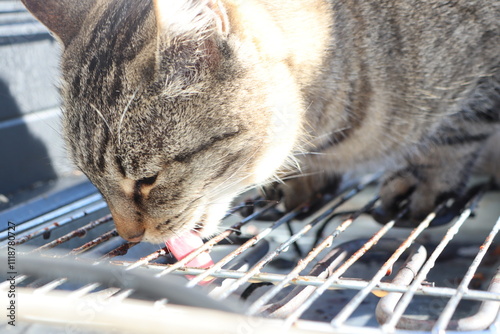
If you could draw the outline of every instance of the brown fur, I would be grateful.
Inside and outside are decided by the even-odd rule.
[[[500,4],[493,0],[368,1],[284,0],[91,0],[22,0],[25,4],[65,45],[62,58],[65,137],[73,159],[102,192],[111,209],[119,233],[126,239],[160,242],[172,234],[199,227],[205,235],[212,234],[233,197],[250,186],[299,172],[309,175],[273,186],[285,194],[287,206],[292,206],[324,185],[324,181],[339,174],[383,168],[388,171],[380,191],[386,209],[392,209],[401,195],[412,191],[410,211],[416,219],[449,194],[460,192],[474,164],[488,155],[480,150],[494,133],[498,132],[500,99]]]

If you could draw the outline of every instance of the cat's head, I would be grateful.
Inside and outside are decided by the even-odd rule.
[[[200,0],[23,0],[28,9],[53,32],[63,46],[62,69],[63,118],[65,138],[70,154],[77,165],[99,189],[109,205],[119,234],[127,240],[161,242],[172,235],[196,228],[206,235],[213,233],[234,196],[250,186],[265,181],[283,164],[295,144],[303,108],[297,97],[298,89],[289,72],[282,54],[262,50],[264,43],[245,33],[245,23],[232,1]]]

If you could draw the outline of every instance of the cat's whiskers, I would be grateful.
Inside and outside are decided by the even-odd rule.
[[[298,156],[308,156],[306,155],[313,156],[322,156],[329,155],[323,152],[301,152],[297,154],[295,155]]]
[[[140,88],[137,88],[131,97],[124,109],[121,115],[118,126],[118,131],[117,129],[118,135],[118,144],[121,145],[121,129],[125,116],[137,94]]]
[[[215,196],[205,203],[204,204],[205,207],[207,207],[215,205],[226,205],[228,204],[227,201],[219,201],[216,196]],[[254,184],[250,186],[247,186],[243,188],[240,189],[239,188],[237,193],[233,194],[234,196],[235,197],[251,189],[255,188]],[[234,213],[230,215],[234,215],[236,213]]]
[[[243,168],[247,165],[247,163],[253,159],[257,153],[257,151],[254,151],[245,161],[241,163],[239,167],[232,173],[222,182],[218,185],[212,189],[210,191],[207,195],[208,198],[212,197],[216,197],[213,195],[220,194],[221,192],[219,188],[222,188],[224,192],[229,187],[225,185],[228,181],[232,181],[229,186],[232,186],[241,182],[246,179],[252,175],[251,173],[247,175],[243,178],[235,181],[231,179]],[[218,193],[215,192],[218,191]]]
[[[257,186],[261,187],[264,187],[273,183],[278,183],[285,184],[285,181],[292,179],[310,176],[319,175],[323,173],[322,171],[317,171],[315,172],[304,173],[298,174],[289,174],[285,176],[281,177],[276,174],[275,174],[268,180]]]
[[[207,195],[207,197],[216,197],[230,188],[237,184],[241,183],[253,175],[252,173],[246,173],[246,174],[238,178],[234,178],[234,174],[229,177],[224,181],[212,189],[211,189]]]
[[[297,178],[310,176],[319,175],[323,173],[322,171],[315,171],[317,172],[301,173],[303,174],[289,175],[287,176],[282,178],[282,181],[284,181]]]
[[[281,176],[278,175],[278,173],[274,173],[269,179],[270,180],[266,180],[263,184],[277,183],[284,184],[284,182]],[[285,173],[284,173],[285,175],[287,174]]]
[[[330,137],[336,133],[340,133],[344,131],[348,130],[353,127],[349,125],[341,128],[337,128],[317,136],[311,137],[306,135],[301,138],[302,144],[300,144],[298,148],[295,149],[294,156],[315,155],[323,155],[324,153],[319,152],[315,152],[299,149],[302,147],[317,147],[320,142],[326,137]]]
[[[300,165],[299,160],[294,156],[296,155],[291,154],[287,159],[287,163],[291,164],[294,167],[300,172],[298,173],[302,173],[302,169]]]
[[[109,124],[106,119],[102,113],[94,104],[90,103],[89,104],[90,106],[98,115],[104,122],[104,123],[107,127],[110,133],[112,134],[111,128]]]
[[[173,228],[169,227],[169,231],[173,234],[174,234],[176,238],[180,238],[180,234],[175,230]]]
[[[248,174],[232,181],[232,182],[227,183],[227,182],[221,187],[219,186],[222,186],[222,184],[215,188],[210,191],[206,196],[206,197],[210,199],[219,197],[219,195],[225,192],[225,191],[242,182],[248,178],[252,176],[252,175],[253,174],[249,173]],[[236,189],[238,190],[236,194],[233,195],[237,195],[253,187],[251,186],[245,186],[244,188]]]

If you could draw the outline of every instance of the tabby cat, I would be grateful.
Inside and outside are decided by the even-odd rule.
[[[217,224],[236,195],[254,185],[287,178],[266,188],[270,197],[282,194],[289,208],[341,175],[384,169],[386,173],[380,189],[383,208],[390,214],[403,195],[409,195],[409,219],[417,220],[430,211],[434,204],[462,191],[472,169],[487,165],[495,176],[500,177],[500,0],[487,0],[163,0],[22,0],[28,9],[50,29],[63,46],[62,61],[63,124],[67,146],[74,161],[102,193],[110,207],[119,235],[131,241],[161,242],[195,228],[205,237],[217,231]]]

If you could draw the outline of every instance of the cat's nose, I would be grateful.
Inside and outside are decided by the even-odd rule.
[[[140,235],[129,237],[124,237],[127,241],[132,242],[133,242],[137,243],[142,241],[144,234],[144,233],[143,231]]]
[[[121,214],[121,212],[117,210],[110,206],[110,210],[112,214],[116,229],[119,235],[123,238],[130,242],[141,242],[144,236],[145,230],[144,226],[139,222],[137,222],[134,218],[130,218],[125,215]]]
[[[117,230],[120,236],[124,239],[130,242],[141,242],[144,236],[145,231],[143,228],[137,229],[124,229],[119,227],[121,226],[115,222],[115,224],[117,228]]]

